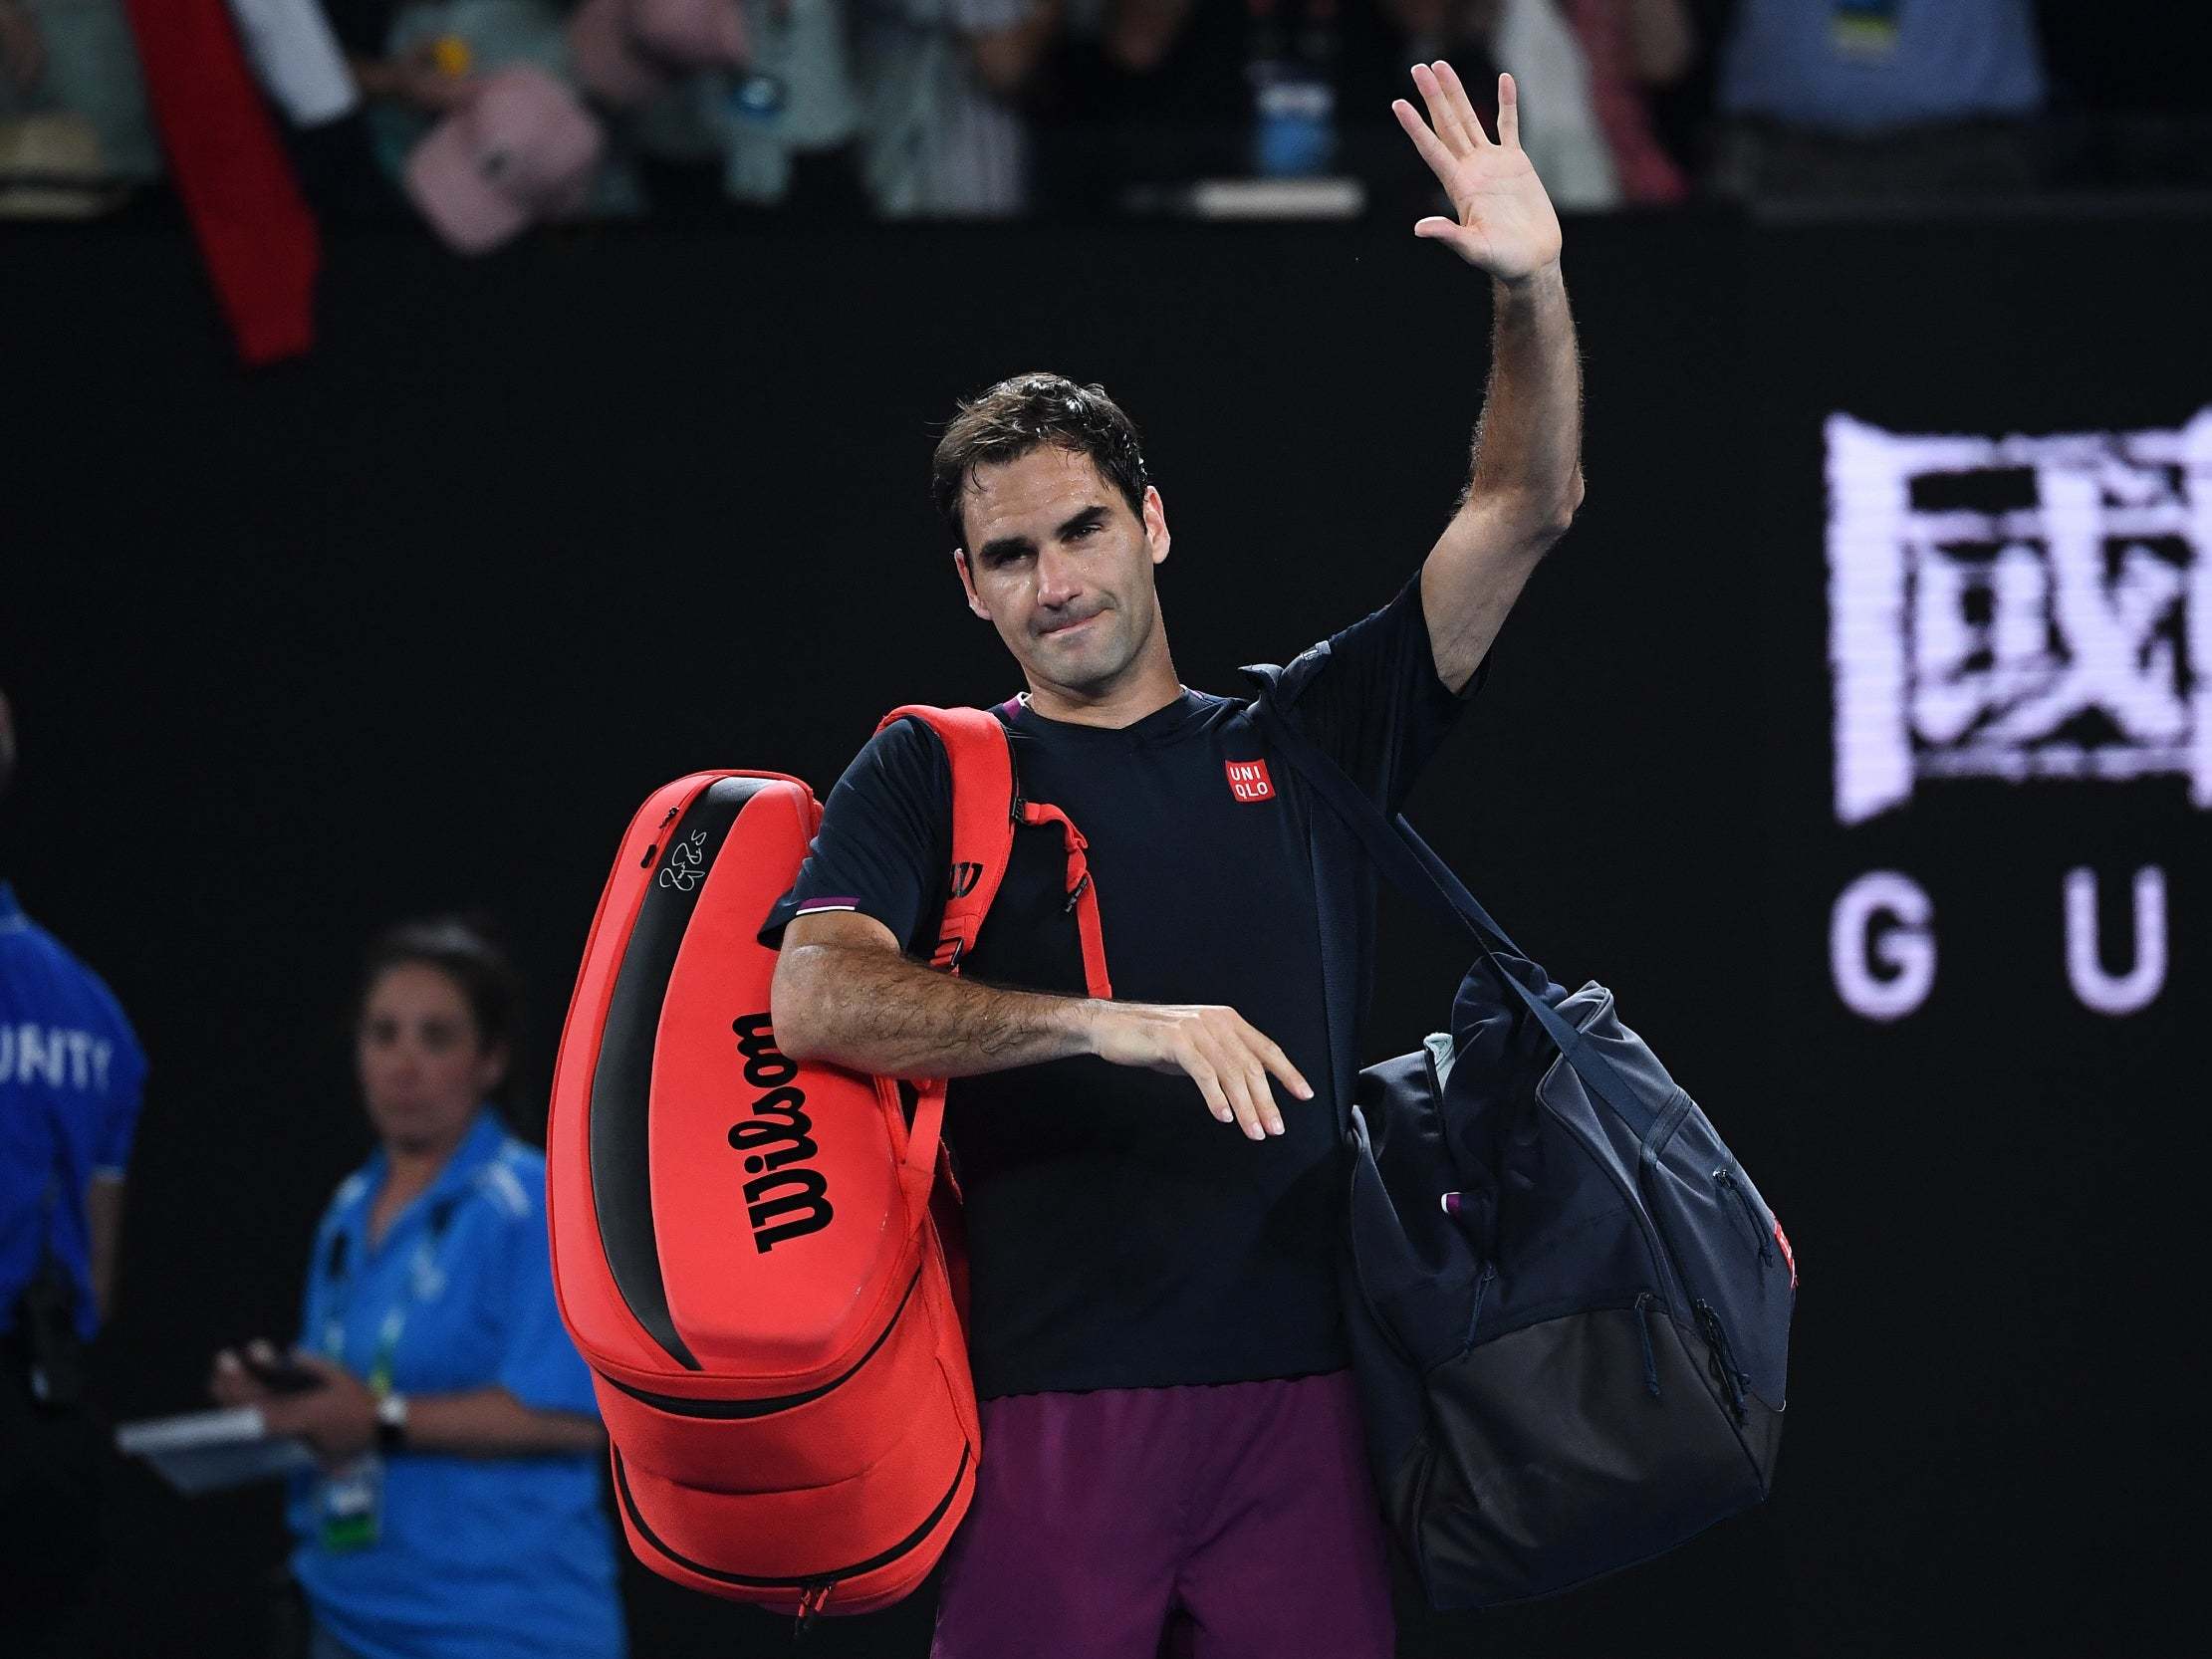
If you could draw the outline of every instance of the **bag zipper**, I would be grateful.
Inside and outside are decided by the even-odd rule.
[[[614,1485],[624,1512],[639,1538],[674,1564],[719,1583],[746,1588],[801,1590],[803,1607],[810,1596],[817,1612],[839,1582],[881,1568],[923,1544],[950,1509],[970,1469],[973,1458],[972,1449],[964,1444],[961,1459],[952,1481],[929,1515],[905,1539],[872,1556],[828,1571],[801,1576],[763,1577],[728,1572],[687,1558],[659,1540],[642,1517],[626,1480],[626,1466],[618,1448],[613,1451]]]
[[[1717,1186],[1733,1195],[1745,1216],[1757,1245],[1761,1265],[1772,1265],[1773,1248],[1768,1235],[1762,1227],[1748,1190],[1734,1179],[1733,1173],[1726,1165],[1714,1170],[1711,1177]]]
[[[1746,1424],[1745,1399],[1746,1378],[1736,1367],[1726,1332],[1714,1308],[1701,1298],[1693,1304],[1700,1330],[1707,1343],[1710,1363],[1715,1379],[1720,1382],[1729,1400],[1731,1410],[1739,1427]]]
[[[756,1400],[716,1401],[658,1394],[626,1384],[602,1372],[601,1377],[616,1390],[649,1406],[672,1415],[711,1420],[745,1419],[772,1415],[818,1399],[852,1379],[884,1344],[917,1288],[921,1272],[918,1266],[897,1305],[865,1352],[846,1371],[830,1381],[803,1392]]]
[[[1638,1293],[1633,1304],[1633,1309],[1641,1341],[1646,1391],[1655,1399],[1662,1397],[1654,1349],[1651,1338],[1648,1321],[1649,1308],[1658,1300],[1648,1291]]]
[[[794,1633],[794,1642],[804,1637],[821,1611],[838,1581],[834,1578],[822,1578],[810,1582],[802,1595],[797,1612]]]

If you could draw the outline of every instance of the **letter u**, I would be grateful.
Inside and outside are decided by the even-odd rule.
[[[2112,976],[2103,966],[2097,921],[2097,878],[2093,870],[2085,866],[2069,871],[2065,881],[2066,963],[2073,991],[2086,1008],[2115,1018],[2140,1011],[2161,993],[2166,975],[2166,928],[2164,876],[2159,866],[2144,866],[2135,872],[2133,884],[2133,963],[2124,975]]]

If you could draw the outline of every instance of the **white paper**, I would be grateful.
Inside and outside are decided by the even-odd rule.
[[[249,1406],[185,1414],[119,1425],[115,1444],[123,1454],[141,1457],[177,1491],[189,1496],[277,1478],[314,1466],[314,1456],[300,1440],[270,1436],[260,1408]]]

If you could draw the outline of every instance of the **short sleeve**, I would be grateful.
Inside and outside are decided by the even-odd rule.
[[[1394,813],[1488,674],[1488,656],[1463,690],[1455,694],[1437,674],[1416,574],[1389,603],[1302,654],[1283,671],[1277,695],[1305,735],[1341,766],[1386,812]]]
[[[919,934],[935,928],[930,899],[939,892],[950,858],[950,766],[941,741],[923,722],[906,718],[877,733],[847,770],[824,805],[824,818],[793,887],[774,907],[760,935],[764,944],[780,945],[783,928],[799,915],[855,910],[880,921],[909,952],[920,948]]]
[[[502,1290],[501,1348],[493,1381],[531,1409],[564,1411],[599,1416],[590,1373],[561,1320],[552,1283],[549,1242],[541,1185],[536,1194],[539,1201],[524,1215],[503,1217],[501,1241],[505,1272],[491,1279]]]

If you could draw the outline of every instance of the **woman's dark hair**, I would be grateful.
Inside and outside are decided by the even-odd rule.
[[[1046,445],[1089,456],[1140,520],[1148,477],[1135,425],[1100,384],[1080,386],[1060,375],[1038,372],[1010,377],[959,405],[959,411],[940,440],[933,455],[932,499],[959,547],[967,542],[961,513],[976,466],[1009,462]]]
[[[400,922],[376,938],[367,954],[356,1000],[356,1021],[378,979],[393,968],[416,965],[430,967],[446,975],[459,987],[469,1007],[481,1048],[504,1048],[509,1058],[504,1076],[492,1092],[493,1103],[511,1112],[516,1094],[522,1016],[521,980],[506,952],[495,939],[495,928],[483,917],[447,915]]]

